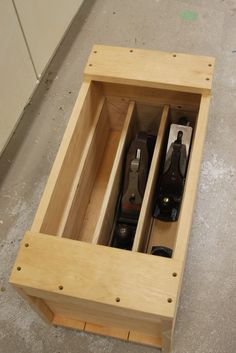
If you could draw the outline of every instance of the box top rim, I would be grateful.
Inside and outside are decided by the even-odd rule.
[[[98,45],[94,45],[85,68],[84,73],[85,79],[107,82],[130,84],[148,87],[168,89],[186,92],[205,94],[211,92],[212,81],[215,58],[207,56],[197,56],[197,55],[148,50],[143,49]]]

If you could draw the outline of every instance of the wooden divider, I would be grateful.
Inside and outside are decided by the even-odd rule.
[[[104,103],[104,95],[102,94],[101,85],[96,82],[84,82],[82,86],[73,110],[61,144],[42,197],[32,225],[32,230],[46,234],[57,235],[59,226],[73,181],[79,165],[85,144],[95,117],[101,110]]]
[[[84,202],[85,204],[84,198],[80,197],[81,201],[83,198],[83,205],[81,205],[80,212],[77,211],[75,216],[72,213],[72,206],[78,193],[84,193],[89,194],[89,190],[93,185],[96,174],[92,175],[90,179],[87,178],[86,186],[83,181],[86,177],[86,175],[91,167],[95,161],[98,168],[99,164],[99,160],[102,158],[102,153],[99,154],[100,158],[95,159],[94,157],[99,155],[95,153],[97,146],[95,146],[95,137],[97,133],[103,134],[103,141],[105,141],[109,131],[109,127],[106,123],[108,119],[108,114],[104,98],[100,107],[97,111],[86,142],[80,162],[79,167],[72,184],[70,190],[70,194],[64,209],[63,215],[61,219],[57,235],[61,236],[65,234],[69,234],[71,238],[72,236],[70,228],[74,225],[73,218],[77,217],[77,223],[81,225],[85,211]],[[104,150],[105,145],[101,146]],[[75,154],[78,151],[74,151]],[[90,200],[88,198],[87,202]]]
[[[129,104],[127,113],[121,134],[119,144],[107,187],[99,218],[94,234],[93,238],[92,243],[97,244],[107,245],[112,228],[117,199],[120,187],[122,175],[122,169],[125,150],[134,132],[135,121],[134,117],[135,103],[136,102],[132,101]]]
[[[155,246],[162,246],[167,247],[173,250],[175,245],[176,236],[179,222],[164,222],[157,219],[153,219],[152,225],[146,251],[144,252],[151,253],[152,247]]]
[[[83,239],[80,233],[83,229],[83,227],[88,205],[91,199],[91,195],[97,176],[100,166],[104,157],[106,147],[109,141],[110,131],[110,127],[108,113],[106,104],[104,104],[100,113],[96,118],[92,129],[87,141],[77,174],[75,179],[70,197],[68,201],[67,212],[65,212],[60,229],[62,235],[69,238],[79,239],[82,240],[87,240],[87,236]]]
[[[161,151],[163,146],[165,135],[168,119],[169,110],[169,106],[165,105],[162,112],[161,121],[160,125],[158,130],[156,143],[153,154],[152,161],[149,173],[142,205],[138,223],[134,241],[132,251],[143,251],[145,247],[150,230],[152,219],[152,210],[154,198],[154,194],[157,178],[160,163],[161,159]]]

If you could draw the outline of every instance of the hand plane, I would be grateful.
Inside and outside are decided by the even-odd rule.
[[[190,149],[192,134],[192,128],[186,118],[180,118],[178,124],[171,124],[170,129],[167,147],[167,152],[165,158],[163,170],[161,175],[158,181],[156,202],[153,217],[161,220],[170,222],[179,220],[178,219],[184,187]]]
[[[110,246],[130,250],[132,246],[136,229],[141,208],[147,180],[150,165],[156,139],[154,135],[150,135],[145,132],[139,132],[131,143],[126,156],[125,166],[125,170],[123,178],[123,183],[117,203],[114,222],[111,237]]]

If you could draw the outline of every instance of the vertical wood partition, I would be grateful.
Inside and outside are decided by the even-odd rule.
[[[121,134],[120,140],[115,159],[113,165],[110,177],[105,195],[101,210],[100,215],[94,234],[93,238],[92,243],[97,244],[107,245],[111,231],[113,223],[115,208],[119,191],[122,175],[122,171],[123,162],[125,151],[133,133],[133,129],[135,124],[134,118],[135,102],[131,101],[129,104],[127,113]]]
[[[108,114],[107,109],[105,104],[103,104],[102,109],[98,111],[86,143],[79,167],[71,189],[71,193],[60,225],[60,235],[77,238],[78,231],[81,227],[89,200],[91,191],[95,181],[97,172],[101,162],[109,133]],[[93,173],[90,171],[93,170]]]
[[[168,122],[169,106],[165,105],[162,113],[160,126],[158,130],[157,137],[149,173],[142,205],[135,237],[132,250],[135,251],[143,251],[146,243],[147,242],[152,220],[152,216],[154,196],[154,192],[156,185],[158,172],[161,159],[161,155],[165,134],[167,123]]]
[[[95,138],[96,133],[99,129],[101,134],[102,131],[104,135],[103,143],[105,141],[108,134],[108,126],[105,125],[107,118],[107,110],[105,104],[105,99],[104,97],[97,111],[86,142],[77,172],[71,186],[69,196],[62,215],[58,231],[58,235],[61,236],[65,233],[66,234],[70,234],[72,225],[74,224],[73,219],[77,215],[71,214],[71,209],[73,202],[75,202],[76,195],[82,192],[81,187],[81,183],[88,195],[88,189],[92,187],[94,180],[92,179],[86,181],[90,183],[86,187],[82,181],[82,179],[86,178],[86,174],[91,167],[94,162],[95,150],[97,147],[95,144],[96,139]],[[78,223],[80,226],[84,215],[84,212],[77,213]],[[99,160],[96,160],[97,168],[99,164]],[[105,145],[99,147],[104,149]],[[98,155],[101,159],[102,154]],[[95,178],[95,172],[93,176]]]
[[[81,88],[73,110],[61,144],[48,180],[31,228],[33,231],[45,233],[46,234],[57,235],[59,226],[65,207],[74,178],[77,171],[81,156],[95,116],[98,110],[99,112],[104,103],[104,97],[101,90],[100,84],[95,82],[85,81]]]

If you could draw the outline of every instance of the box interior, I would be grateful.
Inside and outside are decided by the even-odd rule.
[[[169,127],[172,122],[177,122],[180,117],[185,116],[190,120],[193,128],[193,144],[201,98],[199,94],[188,93],[118,84],[96,82],[92,82],[89,92],[89,96],[85,99],[83,110],[78,119],[61,173],[67,174],[66,185],[62,187],[59,179],[56,184],[53,196],[42,223],[40,231],[47,234],[52,234],[73,239],[107,246],[109,243],[117,199],[121,183],[124,163],[124,157],[130,142],[137,132],[141,130],[154,134],[162,141],[161,146],[158,152],[160,161],[167,142]],[[168,223],[153,219],[150,214],[145,217],[145,226],[141,224],[144,220],[140,217],[138,226],[140,230],[133,251],[150,252],[153,245],[167,246],[174,250],[178,226],[178,222],[172,222]],[[148,183],[153,183],[154,193],[146,190],[145,198],[149,204],[151,210],[154,205],[156,179],[152,179],[158,174],[161,162],[152,161],[155,173],[148,179]],[[167,122],[163,131],[159,130],[163,117],[164,108],[168,105]],[[63,194],[62,201],[59,206],[57,196],[60,192]],[[53,217],[54,222],[49,221]]]

